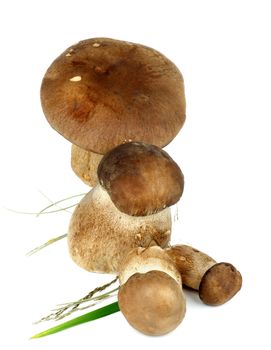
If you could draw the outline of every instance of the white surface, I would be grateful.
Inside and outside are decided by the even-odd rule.
[[[112,348],[125,349],[152,348],[161,349],[172,345],[191,349],[221,349],[270,348],[270,322],[266,317],[270,311],[270,251],[269,247],[271,190],[270,142],[270,90],[271,72],[270,35],[271,29],[269,1],[102,1],[10,1],[1,1],[0,9],[1,43],[0,51],[1,75],[1,126],[0,130],[1,154],[0,192],[1,204],[1,349],[72,349],[76,347],[108,349]],[[161,51],[176,63],[184,75],[187,100],[187,121],[179,136],[166,148],[181,166],[186,180],[184,195],[179,205],[179,221],[174,225],[173,240],[187,242],[209,254],[218,260],[232,262],[241,271],[244,281],[242,291],[228,304],[215,308],[202,305],[195,294],[187,293],[187,314],[181,326],[169,335],[157,338],[146,337],[133,330],[126,322],[120,313],[40,340],[28,340],[29,336],[52,325],[45,323],[35,327],[31,323],[45,314],[56,304],[81,297],[94,287],[111,279],[111,277],[89,274],[79,268],[69,259],[65,243],[62,241],[30,258],[24,257],[27,251],[50,238],[65,233],[70,215],[63,213],[38,218],[6,212],[2,207],[36,212],[49,203],[38,191],[40,189],[54,201],[87,190],[70,170],[70,144],[50,128],[42,113],[39,100],[39,87],[44,72],[53,59],[67,47],[80,39],[103,36],[143,43]]]

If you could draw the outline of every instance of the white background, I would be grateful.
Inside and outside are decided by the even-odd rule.
[[[270,349],[270,259],[269,239],[271,226],[270,208],[271,204],[270,128],[271,108],[271,55],[270,51],[271,15],[268,1],[156,1],[82,1],[15,1],[9,0],[0,4],[1,122],[0,132],[1,168],[0,194],[1,208],[0,232],[1,238],[1,284],[0,291],[1,349],[72,349],[76,347],[108,349],[168,348],[172,345],[185,349],[243,349],[248,348]],[[69,46],[79,40],[98,36],[109,37],[137,42],[153,47],[168,56],[181,70],[185,80],[187,103],[187,121],[180,133],[166,149],[180,165],[185,175],[185,191],[179,206],[179,221],[174,224],[173,242],[186,242],[204,251],[220,261],[230,261],[241,271],[244,281],[242,291],[226,305],[214,308],[202,305],[195,293],[187,292],[187,314],[180,327],[166,336],[155,338],[142,335],[131,328],[120,313],[40,340],[27,340],[32,334],[54,325],[45,323],[35,326],[31,323],[43,316],[58,303],[80,298],[93,288],[111,279],[111,276],[91,274],[80,269],[69,258],[65,241],[61,241],[32,257],[24,256],[27,251],[51,238],[66,232],[70,216],[67,212],[38,217],[9,213],[4,207],[27,211],[38,211],[49,203],[39,191],[56,200],[89,190],[73,173],[70,167],[70,144],[53,130],[44,118],[39,102],[39,88],[44,72],[53,59]]]

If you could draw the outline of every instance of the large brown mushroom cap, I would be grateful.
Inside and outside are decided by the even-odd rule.
[[[101,161],[98,168],[98,176],[100,183],[107,191],[116,207],[121,211],[129,215],[138,216],[153,214],[167,207],[176,203],[180,198],[182,194],[184,185],[184,180],[183,175],[179,167],[167,153],[156,146],[143,143],[144,142],[130,142],[119,146],[106,154]]]
[[[103,154],[118,145],[129,140],[140,140],[163,147],[174,138],[184,123],[185,117],[185,106],[184,87],[182,75],[174,64],[160,53],[151,48],[137,44],[105,38],[95,38],[82,41],[68,48],[51,64],[44,77],[41,87],[41,100],[44,113],[52,127],[73,143],[84,149]]]
[[[126,283],[119,288],[118,299],[120,309],[129,323],[138,330],[148,335],[161,335],[170,332],[180,324],[184,317],[186,308],[183,293],[181,287],[174,279],[164,272],[158,271],[150,271],[143,274],[137,273],[130,277]]]

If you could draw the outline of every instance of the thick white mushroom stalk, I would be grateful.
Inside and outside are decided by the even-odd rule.
[[[103,156],[103,155],[93,152],[85,150],[75,145],[72,145],[71,154],[71,166],[74,172],[83,182],[89,186],[93,187],[98,184],[97,169],[100,162]]]
[[[128,215],[119,211],[113,203],[105,190],[98,184],[83,198],[75,210],[70,223],[68,235],[68,242],[70,254],[72,258],[78,265],[87,270],[94,272],[118,274],[121,262],[132,249],[138,247],[148,247],[155,244],[165,248],[170,240],[171,228],[171,216],[169,207],[158,213],[146,216],[141,216],[137,217]]]
[[[125,284],[130,277],[136,273],[145,274],[150,271],[160,271],[165,273],[174,279],[178,284],[182,285],[181,276],[176,267],[161,248],[157,246],[153,246],[148,249],[140,248],[130,251],[129,253],[123,261],[119,275],[119,280],[121,285]]]

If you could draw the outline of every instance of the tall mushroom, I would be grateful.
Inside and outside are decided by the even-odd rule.
[[[169,206],[177,202],[182,195],[184,183],[183,175],[179,167],[166,152],[156,146],[138,142],[131,142],[118,146],[104,156],[98,168],[98,175],[100,183],[84,197],[75,210],[71,219],[68,236],[69,251],[74,261],[80,266],[90,271],[113,273],[118,273],[121,262],[128,252],[135,247],[147,247],[153,244],[166,247],[170,239],[171,227],[171,218]]]
[[[81,41],[65,50],[49,67],[43,79],[41,87],[41,103],[46,118],[53,128],[74,144],[72,154],[72,166],[76,174],[91,185],[97,184],[96,170],[97,164],[104,154],[118,145],[133,140],[139,140],[162,147],[168,144],[176,135],[181,128],[185,120],[185,102],[183,78],[177,67],[163,55],[154,49],[138,44],[105,38],[95,38]],[[94,151],[95,156],[85,154]]]
[[[163,335],[175,329],[182,321],[184,317],[186,309],[186,304],[184,295],[182,290],[181,277],[172,261],[160,247],[154,246],[149,248],[138,248],[131,251],[123,262],[121,268],[119,277],[121,286],[118,295],[118,301],[120,309],[127,320],[133,327],[142,332],[149,335]]]
[[[199,297],[206,304],[215,306],[224,304],[228,301],[241,289],[242,283],[242,277],[240,273],[232,264],[223,262],[218,263],[212,258],[204,253],[197,250],[192,247],[185,245],[177,245],[166,249],[166,252],[173,261],[177,269],[181,273],[183,284],[189,287],[199,291]]]

